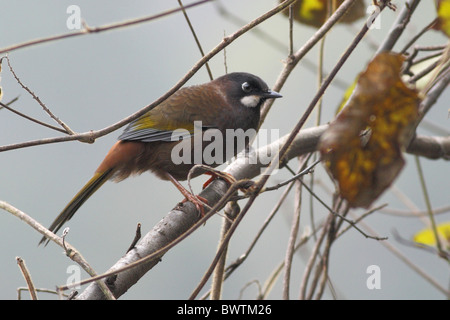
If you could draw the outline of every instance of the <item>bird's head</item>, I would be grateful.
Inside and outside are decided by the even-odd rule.
[[[226,96],[234,105],[238,104],[248,108],[259,108],[266,99],[280,98],[282,95],[269,89],[267,84],[260,78],[250,73],[238,72],[228,74],[216,79],[214,82],[221,87],[221,89]]]

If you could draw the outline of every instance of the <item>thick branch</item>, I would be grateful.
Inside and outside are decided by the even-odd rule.
[[[187,201],[183,206],[171,211],[129,252],[107,271],[117,270],[157,251],[169,244],[185,232],[198,221],[198,214],[194,205]],[[237,179],[250,179],[260,175],[267,165],[266,161],[262,162],[258,160],[267,160],[267,155],[275,155],[281,146],[285,143],[287,135],[274,142],[250,153],[248,158],[239,157],[224,170],[231,174]],[[434,159],[440,158],[450,160],[450,137],[428,137],[418,136],[411,143],[408,152]],[[321,135],[327,129],[328,125],[321,126],[302,130],[293,142],[284,160],[286,162],[301,155],[314,152]],[[124,293],[160,261],[162,255],[158,255],[155,259],[125,272],[119,273],[110,289],[117,298]],[[227,184],[221,180],[216,180],[199,194],[212,206],[216,204],[227,191]],[[104,299],[103,294],[96,284],[92,283],[77,299]]]

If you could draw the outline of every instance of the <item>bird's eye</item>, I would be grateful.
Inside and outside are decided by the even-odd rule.
[[[251,86],[248,82],[244,82],[242,85],[242,90],[247,93],[251,92],[252,91],[252,87]]]

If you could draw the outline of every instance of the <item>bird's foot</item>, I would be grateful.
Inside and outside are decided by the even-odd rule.
[[[184,194],[185,198],[182,202],[183,203],[187,202],[188,201],[192,203],[196,206],[197,211],[200,213],[201,217],[204,217],[205,215],[205,208],[206,206],[209,210],[208,200],[203,197],[196,195],[193,194],[189,192],[189,193]]]

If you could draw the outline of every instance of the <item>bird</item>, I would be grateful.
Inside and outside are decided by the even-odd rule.
[[[260,119],[260,108],[266,99],[275,99],[283,96],[269,88],[259,76],[244,72],[233,72],[224,75],[204,84],[183,87],[161,103],[135,120],[129,123],[98,167],[91,178],[63,209],[48,229],[56,233],[97,190],[108,180],[119,182],[131,176],[150,171],[163,180],[169,180],[180,190],[187,200],[194,202],[199,210],[198,199],[183,187],[179,181],[186,180],[191,169],[195,164],[205,164],[215,167],[227,161],[248,146],[251,136],[247,132],[257,131]],[[48,242],[45,235],[38,244]],[[202,156],[207,150],[209,155]],[[244,137],[244,142],[238,141]],[[192,177],[199,175],[194,173]]]

